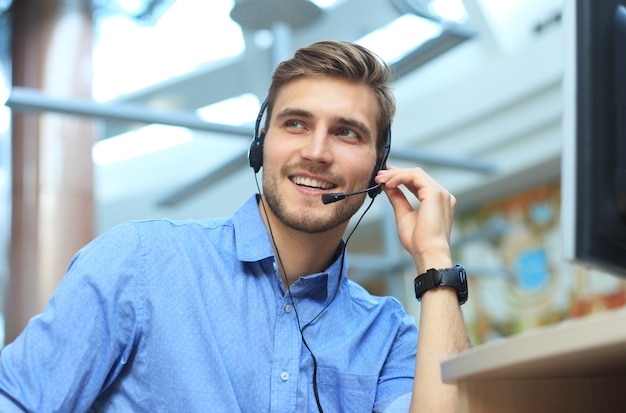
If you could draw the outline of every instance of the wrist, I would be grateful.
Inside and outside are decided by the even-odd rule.
[[[414,261],[418,275],[424,273],[429,269],[433,268],[437,269],[448,268],[453,267],[453,262],[449,251],[446,252],[423,254],[419,256],[414,256]]]

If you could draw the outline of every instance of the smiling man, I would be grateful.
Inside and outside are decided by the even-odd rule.
[[[365,85],[355,85],[349,81],[331,77],[313,78],[301,77],[285,85],[278,94],[265,138],[264,149],[263,198],[267,204],[269,216],[275,218],[275,226],[282,224],[302,234],[303,238],[309,238],[311,234],[329,232],[341,237],[349,220],[362,205],[364,197],[347,199],[343,202],[325,205],[320,202],[323,193],[334,191],[351,192],[368,186],[376,160],[377,127],[376,122],[376,100],[371,90]],[[339,241],[329,247],[331,256]]]
[[[259,116],[249,156],[255,173],[263,169],[263,192],[252,196],[232,217],[180,222],[155,220],[126,223],[100,236],[78,252],[48,306],[0,356],[0,411],[5,412],[172,412],[324,412],[453,412],[458,407],[457,387],[441,382],[440,361],[470,346],[459,306],[468,298],[465,271],[451,261],[450,236],[456,199],[420,168],[400,169],[386,168],[395,104],[389,86],[391,76],[388,66],[362,46],[343,42],[320,42],[298,50],[293,57],[277,66],[267,98]],[[373,296],[347,278],[345,230],[369,194],[372,202],[382,189],[394,209],[400,240],[415,262],[416,294],[422,305],[419,329],[394,298]],[[420,201],[415,211],[401,186]],[[322,197],[340,193],[337,202],[322,203]],[[265,111],[266,123],[259,127]]]

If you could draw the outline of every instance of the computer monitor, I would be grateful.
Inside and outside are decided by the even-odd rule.
[[[563,83],[564,101],[563,131],[564,141],[562,164],[562,232],[565,258],[573,262],[626,278],[626,0],[566,0],[563,21],[565,29],[565,66]]]

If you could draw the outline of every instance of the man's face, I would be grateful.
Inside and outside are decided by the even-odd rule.
[[[367,188],[376,160],[376,126],[377,102],[372,91],[366,86],[331,77],[312,77],[293,80],[282,88],[276,98],[264,144],[263,177],[263,187],[264,197],[272,213],[287,226],[304,232],[315,233],[323,232],[347,223],[351,216],[360,208],[366,195],[353,196],[332,204],[324,205],[321,200],[322,194],[334,192],[351,192]]]

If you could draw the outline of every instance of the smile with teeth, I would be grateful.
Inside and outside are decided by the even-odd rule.
[[[336,185],[323,181],[307,177],[295,176],[290,178],[292,182],[300,186],[305,186],[314,189],[318,189],[325,190],[334,188]]]

